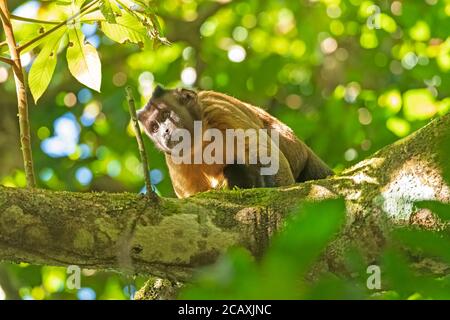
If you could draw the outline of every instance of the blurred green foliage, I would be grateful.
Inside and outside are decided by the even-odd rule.
[[[345,267],[348,277],[339,276],[327,271],[317,274],[321,264],[315,265],[326,247],[342,227],[345,216],[345,208],[343,200],[329,200],[318,203],[307,203],[302,205],[287,223],[285,229],[273,239],[273,243],[261,261],[256,261],[249,253],[242,249],[236,249],[225,256],[213,266],[203,270],[197,275],[194,284],[182,289],[181,298],[188,299],[412,299],[450,299],[450,277],[444,268],[440,271],[447,276],[428,275],[425,270],[421,273],[420,267],[411,268],[415,260],[398,247],[407,247],[412,251],[419,252],[422,259],[426,257],[439,261],[448,267],[450,263],[450,238],[447,233],[403,228],[396,230],[393,235],[395,240],[384,251],[378,264],[368,266],[356,249],[349,248],[344,254]],[[430,209],[445,221],[449,221],[450,205],[433,202],[423,202],[418,205]],[[374,274],[370,267],[376,267],[379,271],[380,287],[371,287],[370,277]],[[310,272],[316,271],[312,282]]]
[[[126,83],[139,89],[141,106],[145,104],[157,82],[169,87],[182,86],[221,91],[264,108],[287,124],[337,172],[426,124],[430,119],[450,109],[450,0],[401,1],[325,0],[294,1],[258,0],[223,2],[184,0],[168,0],[150,3],[159,12],[162,29],[173,45],[141,48],[133,44],[118,45],[98,30],[95,25],[83,24],[83,31],[88,41],[97,47],[102,63],[101,93],[90,91],[70,77],[65,59],[58,59],[55,74],[48,90],[30,111],[34,159],[40,186],[51,189],[80,191],[97,190],[140,192],[144,185],[136,146],[129,119],[124,90]],[[366,289],[329,275],[315,287],[307,287],[297,292],[289,291],[297,284],[286,279],[271,278],[264,273],[281,266],[278,257],[287,258],[286,272],[298,279],[318,251],[307,251],[312,255],[301,266],[290,260],[285,252],[274,244],[271,253],[261,265],[253,262],[245,252],[237,251],[223,260],[220,274],[230,278],[202,280],[201,288],[185,292],[188,297],[201,297],[211,293],[211,283],[219,285],[215,297],[236,296],[266,297],[286,289],[279,297],[366,297]],[[77,293],[60,287],[66,276],[61,268],[4,265],[0,266],[0,286],[11,289],[22,298],[77,298]],[[101,272],[83,277],[82,286],[94,289],[96,298],[127,298],[126,288],[137,280]],[[384,297],[414,298],[441,297],[436,292],[402,289],[410,279],[401,256],[394,250],[385,256],[386,267],[392,270],[394,287],[400,289]],[[327,210],[336,212],[336,225],[306,215],[304,223],[311,224],[311,239],[296,239],[292,232],[279,238],[280,245],[290,239],[301,246],[304,241],[320,249],[338,226],[339,204],[329,202]],[[162,155],[147,141],[153,183],[161,195],[174,196]],[[46,1],[9,2],[14,14],[43,19],[59,19],[58,13],[50,12]],[[16,112],[14,83],[9,67],[0,62],[0,108]],[[26,183],[19,160],[0,179],[2,185],[23,187]],[[19,43],[35,35],[40,30],[28,23],[15,21],[14,26]],[[28,72],[40,49],[36,48],[21,57]],[[260,293],[236,286],[237,279],[260,289]],[[17,132],[0,132],[4,142],[17,138]],[[266,283],[276,282],[271,292],[264,284],[256,283],[263,278]],[[19,150],[18,144],[9,142],[9,148]],[[448,288],[448,279],[436,280]],[[229,271],[244,269],[230,277]],[[304,228],[300,222],[291,228]],[[324,234],[317,238],[322,227]],[[286,250],[294,250],[289,243]]]
[[[336,291],[341,291],[344,297],[348,294],[347,298],[358,295],[344,289],[348,284],[330,275],[312,287],[308,286],[305,278],[312,265],[323,251],[328,243],[339,230],[344,221],[345,215],[344,200],[332,200],[314,204],[304,204],[297,210],[299,214],[295,215],[288,222],[284,231],[275,237],[271,246],[261,261],[255,262],[252,256],[242,249],[237,249],[221,259],[216,265],[202,271],[194,285],[188,286],[183,292],[180,298],[193,299],[289,299],[324,298],[331,295]],[[324,286],[333,286],[334,290],[317,290]]]

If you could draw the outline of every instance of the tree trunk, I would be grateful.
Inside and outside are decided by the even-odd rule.
[[[348,214],[346,226],[326,252],[323,267],[333,272],[342,272],[341,253],[350,245],[359,247],[369,261],[375,258],[387,241],[387,232],[392,226],[414,224],[429,228],[437,227],[437,223],[428,211],[415,209],[413,202],[419,200],[431,200],[450,201],[450,189],[443,179],[439,160],[442,141],[450,135],[450,113],[407,137],[383,149],[335,177],[273,189],[256,189],[208,192],[186,199],[161,198],[158,204],[143,196],[132,194],[54,192],[47,190],[23,189],[0,187],[0,260],[50,265],[78,265],[82,267],[118,270],[128,272],[149,274],[183,281],[189,279],[194,269],[214,262],[218,256],[232,246],[242,245],[257,256],[264,252],[271,236],[282,224],[284,218],[303,200],[316,200],[343,196],[346,200]]]

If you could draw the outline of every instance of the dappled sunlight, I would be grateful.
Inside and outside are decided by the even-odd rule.
[[[322,199],[326,199],[336,197],[336,194],[331,191],[327,188],[323,186],[317,184],[313,184],[309,187],[311,188],[307,197],[313,199],[318,199],[316,200]]]
[[[359,162],[353,166],[347,169],[342,172],[342,175],[347,175],[351,174],[356,171],[361,170],[367,170],[380,168],[383,164],[385,160],[384,158],[374,157],[372,158],[366,159]]]
[[[450,201],[449,188],[444,181],[439,170],[432,164],[424,160],[413,159],[406,162],[394,172],[390,176],[389,182],[381,188],[381,194],[374,199],[375,204],[381,207],[383,211],[393,218],[404,220],[409,219],[414,210],[414,203],[418,201],[427,200],[431,200]]]

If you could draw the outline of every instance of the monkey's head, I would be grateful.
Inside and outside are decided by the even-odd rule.
[[[194,125],[194,121],[201,119],[200,110],[198,106],[198,100],[197,93],[190,90],[179,88],[171,90],[165,89],[158,85],[155,89],[151,98],[145,107],[138,111],[137,115],[139,120],[144,127],[146,133],[159,149],[166,153],[170,154],[172,147],[179,142],[170,140],[176,129],[187,129],[193,137]]]

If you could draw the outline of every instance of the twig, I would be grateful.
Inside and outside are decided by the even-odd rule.
[[[20,21],[28,22],[33,23],[44,24],[48,24],[57,25],[61,23],[61,21],[48,21],[36,19],[24,17],[19,16],[11,14],[10,17],[10,19]]]
[[[133,95],[133,91],[131,87],[127,85],[126,90],[126,95],[129,107],[129,110],[134,129],[138,146],[139,151],[143,167],[146,188],[147,190],[147,195],[150,195],[154,200],[158,199],[158,197],[154,191],[152,187],[150,177],[147,156],[140,129],[136,114],[135,101]]]
[[[14,61],[11,59],[4,57],[0,56],[0,61],[11,65],[14,65]]]

